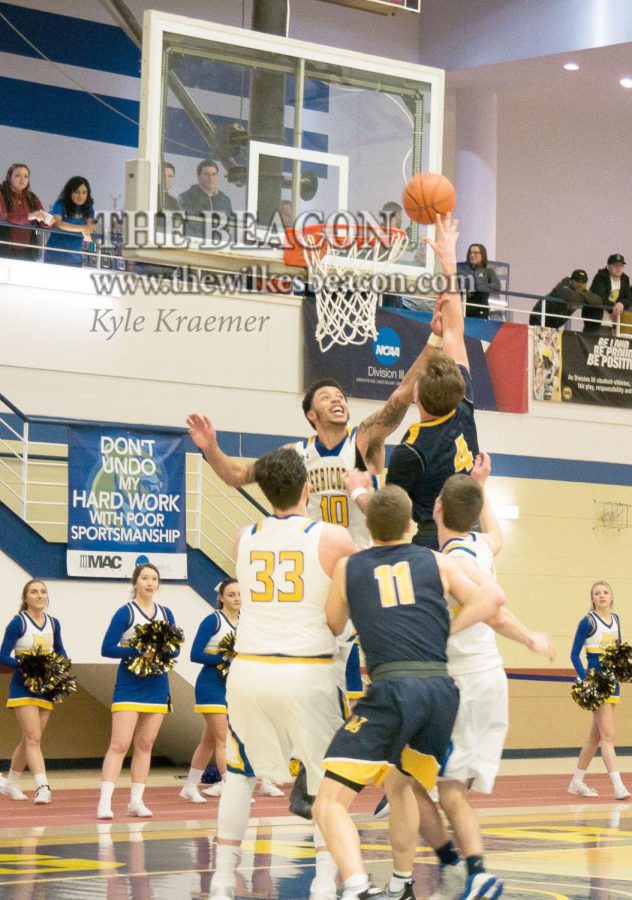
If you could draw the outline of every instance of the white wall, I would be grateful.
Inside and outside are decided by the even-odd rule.
[[[448,69],[456,69],[621,43],[632,40],[632,6],[628,0],[470,0],[465,4],[460,0],[422,0],[420,55],[424,63]]]
[[[209,413],[220,431],[280,436],[299,436],[308,432],[300,403],[303,390],[302,359],[301,300],[290,298],[215,297],[198,299],[166,296],[105,299],[84,293],[58,293],[24,284],[55,267],[13,262],[6,270],[17,286],[0,283],[0,306],[4,312],[0,344],[0,391],[27,414],[184,426],[187,413],[193,410]],[[530,416],[477,412],[482,447],[492,452],[529,456],[629,463],[629,411],[562,404],[533,403]],[[262,334],[155,334],[150,327],[156,321],[157,307],[176,307],[181,315],[215,315],[270,316]],[[147,324],[143,332],[122,334],[107,340],[103,334],[90,333],[95,308],[111,307],[118,315],[145,316]],[[356,423],[376,409],[378,403],[353,399],[351,420]],[[390,441],[395,444],[406,428],[403,424]],[[411,410],[406,421],[415,420]]]

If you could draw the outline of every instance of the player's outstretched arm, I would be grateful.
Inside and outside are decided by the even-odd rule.
[[[480,518],[480,523],[483,537],[495,556],[499,554],[503,546],[503,537],[498,520],[489,501],[485,488],[487,479],[491,473],[491,457],[486,452],[480,452],[477,456],[470,476],[482,487],[484,496],[484,503]]]
[[[438,299],[430,325],[432,334],[428,342],[405,374],[400,385],[396,388],[382,408],[362,421],[358,427],[356,441],[363,458],[375,473],[381,472],[385,462],[385,440],[401,423],[409,407],[414,401],[415,386],[419,376],[430,357],[437,354],[441,345],[442,334],[441,310],[443,302]]]
[[[349,619],[349,608],[346,593],[346,571],[347,559],[343,558],[337,564],[333,576],[327,601],[326,602],[325,612],[327,623],[333,634],[337,636],[342,633]]]
[[[465,344],[463,311],[461,296],[457,289],[457,277],[456,245],[458,237],[458,221],[449,213],[444,217],[437,216],[436,222],[437,232],[436,240],[423,238],[433,249],[440,262],[441,273],[448,281],[448,287],[440,297],[443,302],[441,316],[443,331],[443,352],[455,361],[469,369],[469,363]]]
[[[481,621],[486,621],[493,618],[506,601],[505,593],[491,577],[478,570],[476,580],[462,567],[457,562],[444,555],[435,553],[435,555],[446,594],[450,593],[462,608],[452,622],[450,633],[455,634]]]
[[[238,487],[254,482],[254,464],[235,457],[230,457],[225,454],[218,445],[216,429],[209,418],[192,412],[186,420],[190,437],[197,447],[201,449],[205,459],[219,477],[229,486]]]
[[[505,606],[498,611],[496,616],[487,622],[500,635],[528,647],[532,651],[547,657],[551,662],[555,658],[556,650],[547,634],[540,632],[532,632],[510,611]]]

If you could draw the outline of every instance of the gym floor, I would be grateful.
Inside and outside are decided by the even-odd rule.
[[[14,802],[0,796],[0,899],[5,900],[67,900],[104,897],[110,900],[177,900],[207,897],[213,869],[213,848],[218,800],[210,798],[205,806],[189,804],[177,797],[186,770],[166,769],[154,771],[144,799],[155,814],[150,820],[129,819],[125,814],[128,791],[123,779],[114,797],[114,822],[96,822],[98,772],[52,772],[53,804],[34,807],[26,781],[29,802]],[[565,793],[575,759],[505,761],[492,798],[472,796],[483,826],[487,868],[505,879],[507,900],[554,898],[558,900],[606,900],[632,897],[632,804],[612,799],[612,788],[597,759],[586,781],[600,792],[597,799],[588,801]],[[251,823],[240,859],[237,898],[307,899],[315,860],[309,825],[287,813],[287,798],[272,799],[255,794]],[[372,820],[370,813],[381,794],[367,788],[354,804],[368,870],[376,884],[384,883],[390,875],[391,865],[386,824]],[[417,898],[426,898],[436,889],[438,874],[436,860],[429,848],[419,845],[414,875]],[[632,757],[623,757],[621,768],[629,787],[632,780]]]

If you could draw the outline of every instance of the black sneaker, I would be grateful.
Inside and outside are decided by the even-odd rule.
[[[290,795],[289,806],[289,810],[295,815],[308,820],[312,820],[312,807],[315,800],[314,796],[309,794],[307,790],[306,771],[304,766],[301,761],[299,771]]]
[[[413,880],[407,881],[401,891],[397,892],[392,892],[387,888],[385,889],[387,897],[391,900],[417,900],[413,891]]]
[[[357,900],[388,900],[388,895],[381,889],[369,883],[369,887],[359,894],[357,896]]]

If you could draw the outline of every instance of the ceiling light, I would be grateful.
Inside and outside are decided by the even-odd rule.
[[[575,71],[579,70],[580,66],[575,62],[568,62],[564,64],[563,68],[568,71]]]
[[[620,79],[620,83],[622,87],[627,88],[632,88],[632,78],[630,77],[625,77]]]

